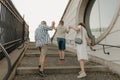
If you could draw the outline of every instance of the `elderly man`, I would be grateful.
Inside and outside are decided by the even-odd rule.
[[[46,75],[44,71],[45,62],[46,58],[48,45],[51,44],[51,40],[48,33],[48,30],[52,30],[54,27],[55,23],[53,22],[52,21],[51,27],[47,26],[46,21],[41,21],[41,23],[38,27],[35,32],[35,35],[36,47],[38,47],[41,53],[40,52],[39,66],[39,74],[41,77],[45,77]]]

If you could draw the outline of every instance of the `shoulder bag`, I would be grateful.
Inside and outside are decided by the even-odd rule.
[[[75,38],[75,43],[78,44],[82,44],[83,42],[82,38],[83,38],[83,36],[82,32],[83,34],[82,29],[81,27],[81,33],[82,37],[81,38]]]

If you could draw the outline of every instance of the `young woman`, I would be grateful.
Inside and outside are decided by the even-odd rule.
[[[80,64],[81,71],[80,71],[78,76],[77,77],[77,78],[81,78],[86,76],[86,73],[84,68],[85,60],[88,60],[87,47],[87,43],[90,44],[90,39],[89,39],[87,34],[86,27],[84,24],[85,23],[78,23],[80,24],[76,27],[71,27],[71,26],[68,28],[75,30],[77,34],[76,33],[76,38],[78,38],[82,39],[82,44],[79,44],[75,43],[75,47],[77,52],[77,57]]]

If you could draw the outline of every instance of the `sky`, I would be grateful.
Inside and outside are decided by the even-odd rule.
[[[34,34],[35,30],[38,26],[42,20],[45,20],[49,26],[50,24],[51,26],[51,22],[54,21],[55,21],[57,27],[57,25],[62,16],[67,5],[69,0],[12,0],[13,4],[14,4],[18,11],[21,15],[23,17],[24,14],[24,18],[27,23],[29,26],[30,36],[29,34],[30,40],[30,41],[34,41]],[[54,31],[49,31],[50,37],[54,34]]]

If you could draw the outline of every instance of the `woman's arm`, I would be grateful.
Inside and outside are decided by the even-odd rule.
[[[86,39],[88,45],[92,51],[96,51],[97,50],[93,49],[93,47],[91,43],[91,41],[87,36]]]
[[[76,27],[69,26],[69,29],[72,29],[78,32],[80,31],[80,28],[76,28]]]

